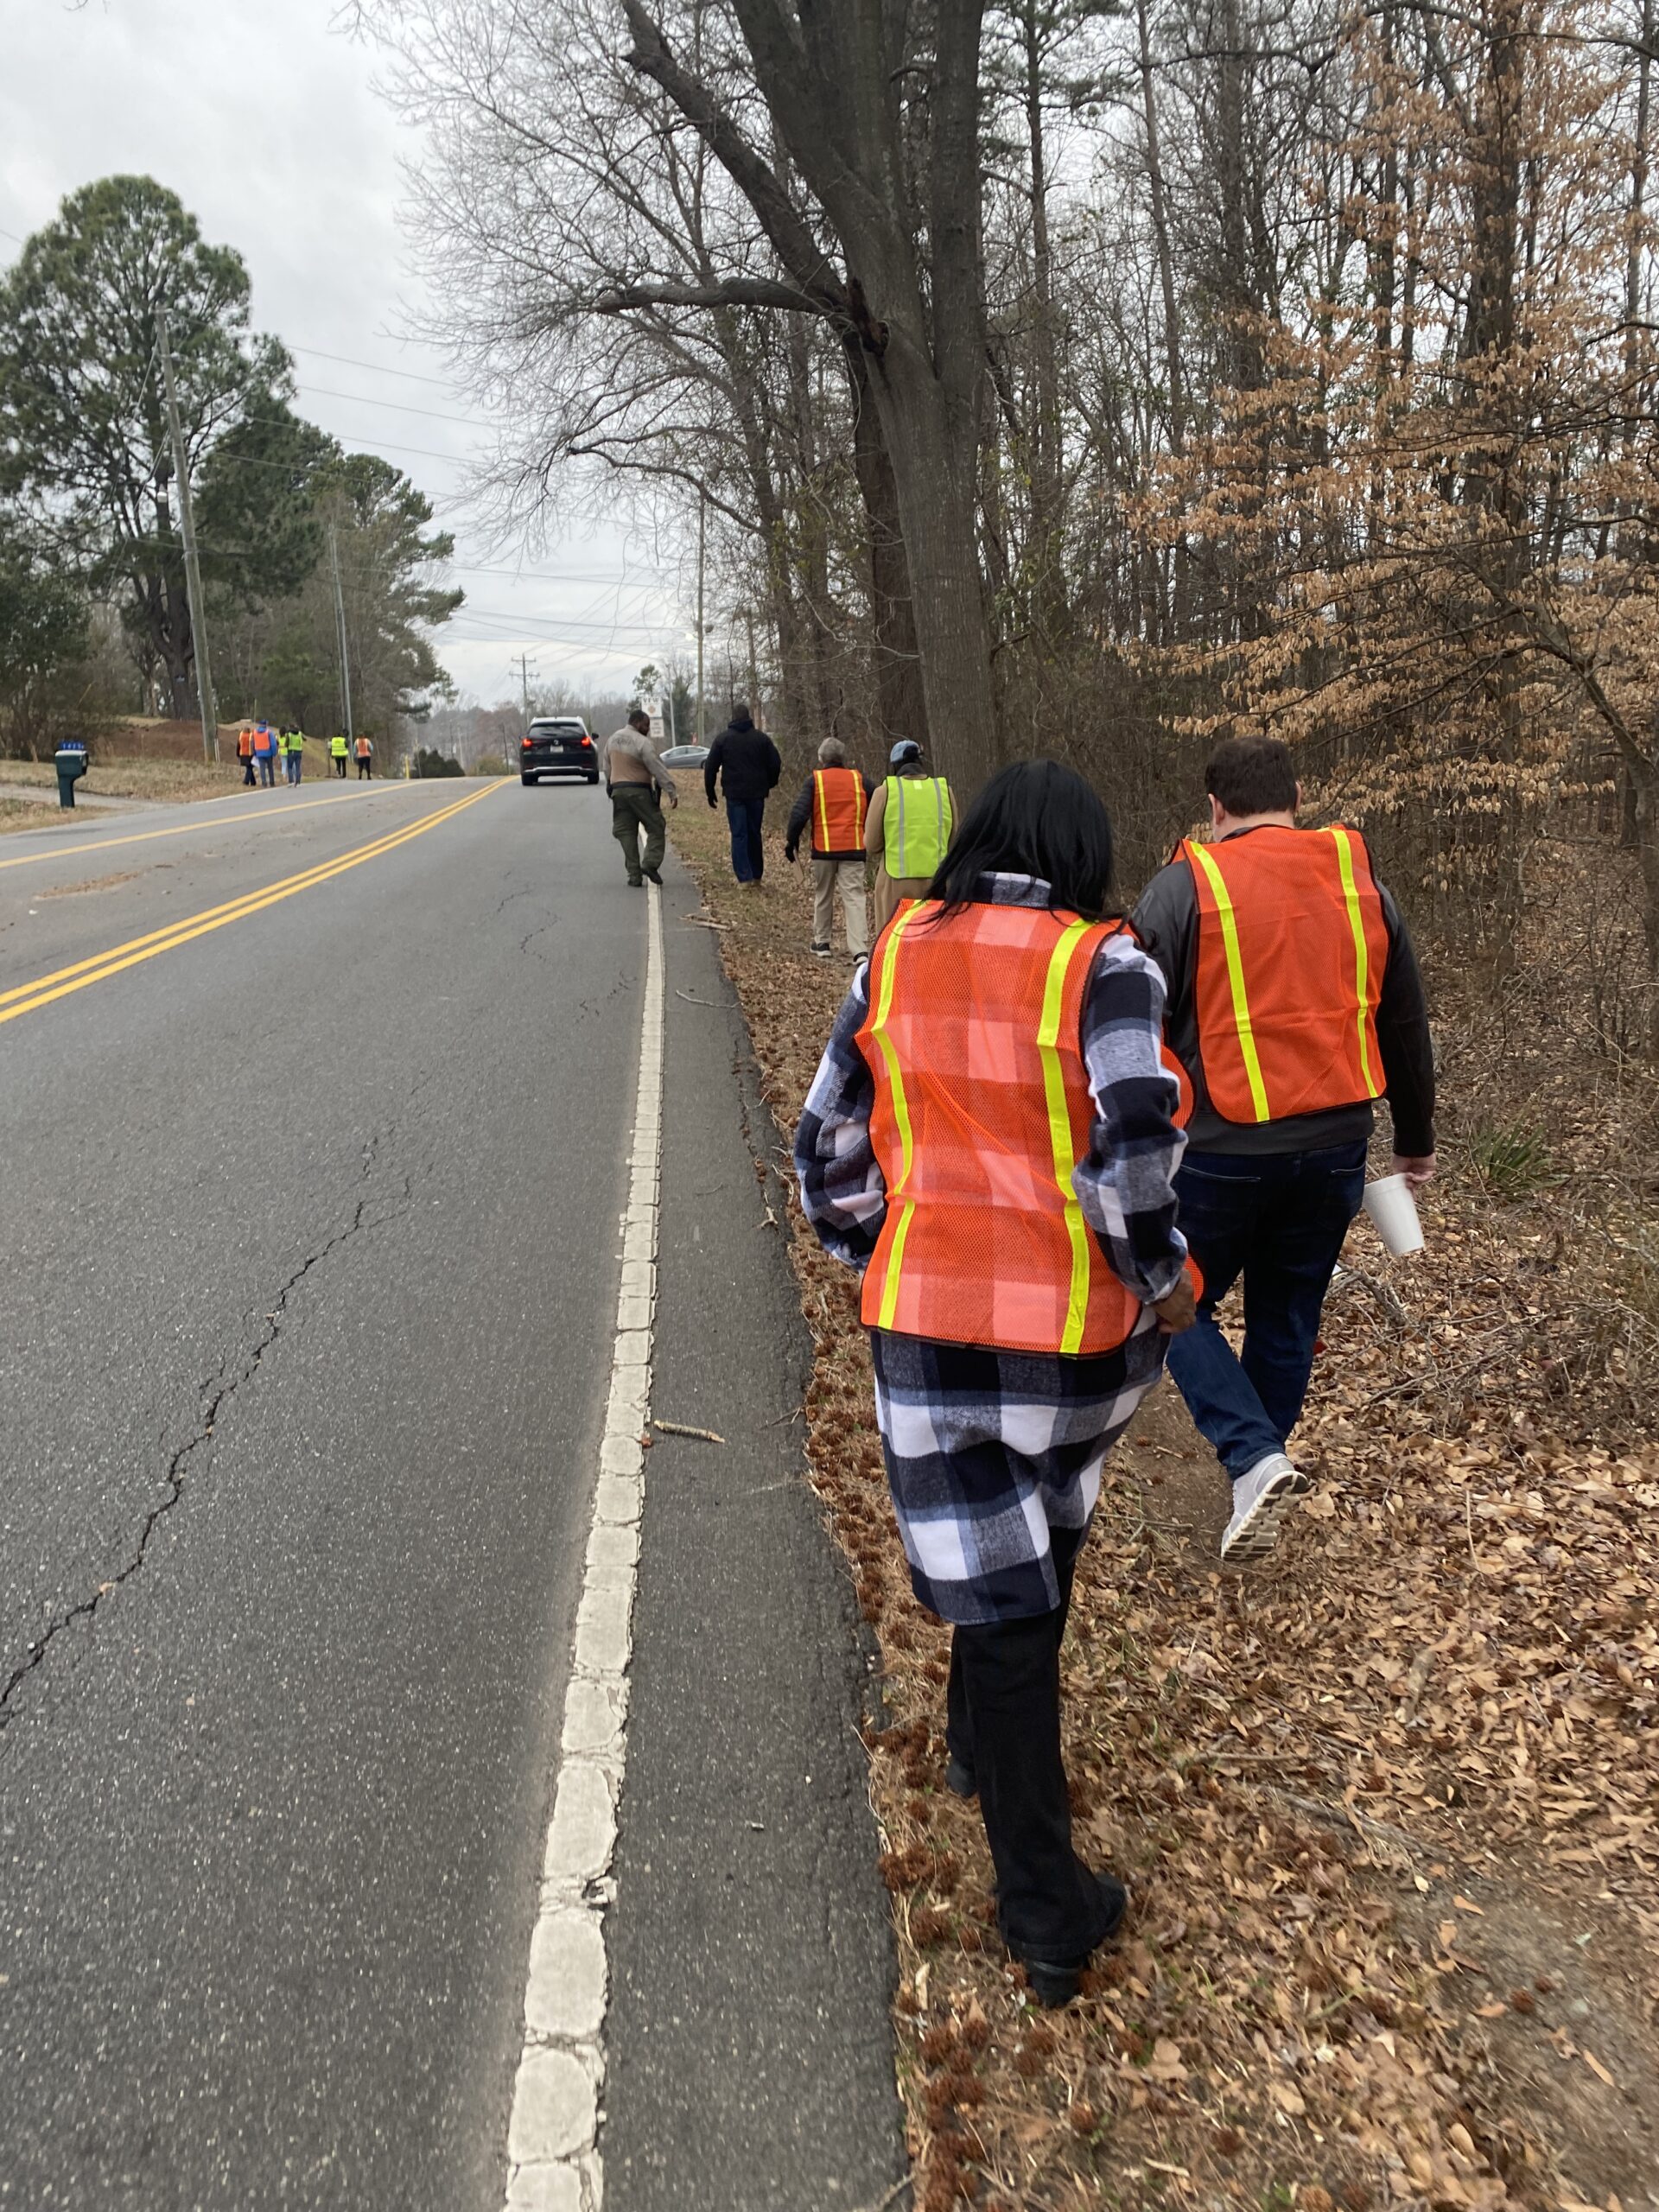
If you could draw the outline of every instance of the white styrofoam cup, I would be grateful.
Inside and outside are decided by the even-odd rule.
[[[1425,1247],[1422,1229],[1411,1185],[1404,1173],[1395,1173],[1367,1183],[1363,1196],[1363,1206],[1391,1255],[1399,1258],[1421,1250]]]

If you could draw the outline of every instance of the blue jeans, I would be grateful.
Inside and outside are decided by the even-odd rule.
[[[1198,1427],[1235,1480],[1268,1455],[1283,1449],[1300,1417],[1308,1384],[1324,1299],[1350,1224],[1362,1204],[1366,1147],[1357,1143],[1322,1150],[1274,1155],[1238,1155],[1188,1151],[1176,1178],[1180,1225],[1205,1279],[1196,1325],[1168,1342],[1167,1365]],[[1242,1355],[1235,1354],[1215,1319],[1215,1308],[1243,1275],[1244,1331]]]
[[[726,807],[731,836],[732,860],[734,873],[739,882],[760,881],[764,873],[762,832],[765,798],[742,801],[727,798]]]
[[[262,787],[275,787],[275,756],[270,754],[259,754],[255,756],[259,775],[259,781]]]

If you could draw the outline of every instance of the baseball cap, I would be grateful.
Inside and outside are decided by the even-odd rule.
[[[889,759],[889,766],[896,766],[921,758],[921,749],[918,743],[912,739],[898,741],[891,749]]]

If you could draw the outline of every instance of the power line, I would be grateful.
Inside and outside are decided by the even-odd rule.
[[[346,365],[353,365],[378,374],[432,385],[445,391],[453,389],[449,380],[432,377],[341,356],[300,345],[289,345],[286,350]]]
[[[512,622],[522,620],[522,613],[509,610],[501,610],[475,605],[469,601],[467,612],[476,619]],[[631,597],[652,588],[648,584],[639,584],[629,588],[626,595]],[[605,618],[594,618],[592,626],[604,626]],[[569,618],[566,626],[575,626],[576,618]]]
[[[452,562],[430,563],[443,566],[460,575],[482,574],[505,577],[524,583],[556,586],[564,584],[607,588],[620,587],[632,594],[653,588],[650,581],[635,582],[627,577],[579,572],[532,572]],[[201,550],[219,556],[258,556],[265,550],[260,546],[198,537],[197,543]],[[176,552],[182,550],[182,538],[155,536],[137,536],[122,540],[123,546]],[[485,619],[515,623],[521,618],[501,610],[474,609],[469,601],[465,613]],[[661,575],[662,571],[649,571],[648,577]],[[601,620],[593,626],[605,627]]]
[[[462,417],[446,413],[381,400],[374,396],[349,394],[300,382],[295,388],[313,397],[326,397],[393,411],[398,411],[467,427],[492,430],[501,427],[481,418]]]
[[[449,564],[460,574],[499,576],[523,582],[570,582],[605,586],[613,585],[630,586],[633,580],[626,575],[620,575],[590,574],[583,572],[546,572],[453,562]],[[652,566],[638,571],[643,576],[658,577],[669,572]]]

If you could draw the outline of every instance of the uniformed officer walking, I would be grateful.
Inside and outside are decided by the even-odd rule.
[[[1350,828],[1298,828],[1300,791],[1287,747],[1275,740],[1248,737],[1223,744],[1205,772],[1213,830],[1208,842],[1186,841],[1146,889],[1132,918],[1166,981],[1166,1037],[1194,1089],[1187,1148],[1176,1179],[1181,1228],[1205,1280],[1197,1325],[1170,1344],[1169,1371],[1232,1482],[1232,1508],[1221,1555],[1237,1563],[1271,1550],[1291,1500],[1311,1485],[1286,1452],[1307,1389],[1324,1300],[1350,1224],[1360,1207],[1375,1100],[1386,1096],[1392,1117],[1395,1169],[1421,1185],[1434,1173],[1433,1063],[1421,976],[1406,928],[1390,896],[1376,880],[1363,839]],[[1234,1352],[1216,1319],[1216,1308],[1242,1278],[1244,1310],[1243,1351]]]

